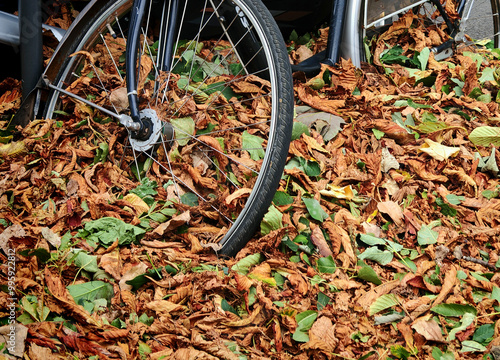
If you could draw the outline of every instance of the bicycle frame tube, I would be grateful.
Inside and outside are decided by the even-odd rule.
[[[20,20],[20,39],[21,61],[21,70],[23,81],[22,91],[24,100],[28,95],[36,86],[43,71],[42,32],[41,0],[20,0],[19,4]]]
[[[172,63],[172,56],[174,39],[175,29],[177,22],[177,18],[179,7],[179,0],[171,0],[168,5],[168,16],[169,17],[165,18],[165,10],[167,6],[165,1],[164,6],[162,20],[160,38],[162,42],[159,46],[161,56],[160,57],[158,66],[160,70],[165,71],[170,70]],[[163,34],[167,36],[161,36]]]
[[[329,65],[333,65],[338,62],[340,54],[340,45],[343,34],[342,33],[347,6],[347,0],[335,0],[333,6],[329,25],[328,42],[327,40],[326,59],[322,62]]]

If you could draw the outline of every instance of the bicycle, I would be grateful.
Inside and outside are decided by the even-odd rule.
[[[191,222],[204,225],[200,238],[220,254],[233,256],[250,240],[268,209],[278,186],[286,160],[291,135],[293,112],[293,88],[290,65],[284,41],[272,15],[260,0],[206,0],[202,1],[116,0],[99,1],[93,0],[84,9],[68,30],[40,78],[41,69],[28,69],[22,78],[31,79],[26,87],[34,90],[27,94],[18,116],[22,122],[36,114],[52,119],[67,120],[76,117],[83,120],[89,116],[103,123],[115,118],[126,130],[126,144],[119,144],[117,150],[130,166],[122,167],[141,182],[148,174],[164,185],[164,201],[178,211],[189,211]],[[292,69],[308,72],[318,71],[321,63],[335,64],[340,56],[349,57],[358,67],[363,58],[363,38],[389,26],[394,17],[409,9],[429,11],[429,3],[423,0],[396,5],[389,15],[364,0],[337,0],[332,6],[327,50]],[[451,19],[438,0],[431,0],[441,17],[428,16],[433,23],[444,21],[452,39],[433,51],[446,54],[457,41],[471,41],[463,35],[463,17],[469,19],[472,1],[460,1],[457,19]],[[20,43],[25,45],[24,59],[38,59],[39,37],[21,39]],[[490,5],[493,10],[494,45],[498,46],[498,0],[491,0]],[[25,15],[27,4],[31,1],[21,0]],[[0,30],[0,40],[6,34]],[[386,1],[377,4],[388,5]]]

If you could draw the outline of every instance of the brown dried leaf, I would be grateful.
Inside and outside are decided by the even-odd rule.
[[[434,319],[427,319],[421,318],[414,321],[411,327],[418,333],[424,337],[427,341],[445,342],[440,326],[436,323]]]
[[[333,256],[333,254],[328,244],[327,243],[322,231],[321,230],[318,226],[311,223],[312,232],[311,235],[311,240],[313,244],[317,247],[319,252],[322,257],[327,257],[331,255]]]
[[[403,225],[403,221],[404,217],[403,212],[400,206],[396,203],[392,201],[386,201],[384,202],[379,202],[377,205],[378,210],[383,213],[389,215],[394,222],[399,226]]]
[[[191,220],[191,216],[189,211],[187,211],[183,213],[174,217],[170,220],[166,222],[161,224],[156,228],[152,232],[159,235],[163,235],[166,231],[171,231],[186,223],[187,223]]]

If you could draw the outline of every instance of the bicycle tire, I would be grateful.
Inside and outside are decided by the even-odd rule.
[[[202,235],[202,242],[210,243],[219,254],[233,256],[246,245],[258,228],[261,220],[269,207],[280,180],[288,152],[291,135],[293,112],[293,87],[287,51],[279,29],[271,15],[260,0],[212,0],[209,7],[203,6],[204,13],[191,11],[186,2],[177,27],[170,71],[151,70],[155,79],[168,77],[167,81],[148,89],[156,94],[154,109],[146,94],[147,81],[139,85],[140,109],[145,112],[144,119],[152,122],[155,138],[134,140],[131,130],[127,134],[131,149],[123,148],[123,153],[142,151],[142,155],[156,167],[156,172],[150,169],[148,175],[160,181],[159,168],[163,181],[175,195],[163,201],[175,201],[172,205],[177,210],[189,210],[196,223],[205,223],[213,233],[214,227],[220,230],[213,236]],[[105,88],[106,96],[95,100],[112,112],[117,111],[116,104],[108,100],[119,87],[107,89],[105,85],[119,83],[118,77],[123,69],[115,53],[105,49],[111,45],[97,40],[111,38],[113,33],[123,36],[129,10],[133,2],[129,0],[105,2],[81,33],[66,50],[66,58],[52,85],[92,99],[98,88]],[[54,89],[46,101],[45,117],[68,120],[68,113],[74,111],[74,100]],[[149,47],[158,36],[150,35],[150,29],[143,30],[140,60],[146,62],[145,55],[150,56],[153,63],[161,56]],[[186,116],[192,118],[182,125],[179,105],[173,97],[184,96],[187,100],[180,107],[194,105],[194,110]],[[165,15],[154,19],[157,2],[150,1],[146,23],[161,22]],[[198,21],[195,37],[182,41],[187,25],[192,29],[194,21]],[[140,157],[134,155],[132,167],[121,166],[130,173],[135,165],[139,173]],[[89,57],[93,51],[99,55],[89,72]],[[181,163],[171,156],[175,149],[185,162]],[[199,172],[193,160],[195,147],[201,151],[197,152]],[[104,79],[99,69],[106,67],[110,79]],[[163,86],[166,90],[160,96],[163,100],[170,95],[169,102],[157,101]],[[174,138],[166,135],[165,126],[174,131]],[[186,168],[190,171],[191,181],[185,178]],[[185,201],[182,196],[195,193],[195,202],[192,195]],[[194,123],[196,127],[192,132],[186,129]],[[194,177],[200,175],[200,171],[207,175],[203,179]],[[217,31],[216,24],[227,24]],[[114,74],[109,61],[114,60]],[[213,103],[205,102],[207,94]],[[229,195],[237,196],[228,203]],[[230,39],[236,33],[240,39]],[[210,43],[215,46],[205,51]],[[154,127],[159,123],[163,130]],[[213,72],[223,72],[213,77]],[[203,76],[196,77],[199,71]]]
[[[500,44],[500,20],[498,12],[500,9],[500,0],[467,0],[465,7],[473,3],[471,12],[463,16],[459,23],[460,32],[455,35],[455,44],[459,45],[463,44],[468,45],[483,46],[487,39],[491,40],[493,48],[498,48]],[[354,65],[359,67],[363,61],[367,59],[364,43],[365,38],[369,39],[387,30],[392,22],[396,20],[398,16],[397,14],[376,25],[370,27],[368,23],[374,19],[366,20],[365,5],[367,0],[353,0],[348,3],[346,22],[343,30],[344,36],[341,46],[341,54],[346,58],[351,58]],[[439,25],[444,21],[442,17],[436,16],[432,16],[436,10],[434,6],[429,2],[425,2],[417,6],[412,10],[426,16],[428,22]],[[384,15],[391,12],[385,8]],[[384,6],[384,2],[379,2],[378,6]],[[387,8],[391,8],[388,4]]]

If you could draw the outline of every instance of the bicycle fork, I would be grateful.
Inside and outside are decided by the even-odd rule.
[[[140,140],[149,138],[153,131],[154,125],[150,118],[142,117],[139,108],[139,102],[137,90],[138,86],[138,72],[140,72],[140,56],[136,56],[139,52],[140,42],[141,23],[146,11],[146,0],[134,0],[132,8],[130,25],[126,50],[126,72],[128,75],[126,79],[126,86],[130,109],[130,116],[135,124],[134,127],[128,127],[132,130],[132,137]],[[160,34],[164,34],[167,36],[160,36],[161,42],[159,46],[157,65],[157,70],[167,71],[171,69],[172,64],[173,38],[177,21],[177,17],[179,5],[179,0],[173,0],[169,2],[168,16],[162,16],[162,18]],[[165,8],[166,4],[164,4],[163,15],[165,14]],[[136,62],[139,57],[139,63]]]

